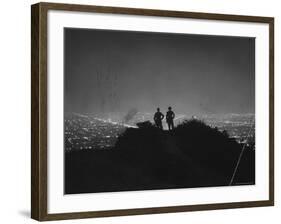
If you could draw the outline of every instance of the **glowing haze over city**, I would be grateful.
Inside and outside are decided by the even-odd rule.
[[[226,130],[228,134],[239,142],[250,144],[254,143],[255,129],[255,44],[254,38],[179,34],[94,30],[66,28],[64,32],[65,38],[64,103],[65,113],[65,150],[98,149],[111,148],[120,134],[126,127],[137,128],[136,123],[146,121],[153,121],[153,116],[158,106],[164,115],[170,105],[176,114],[175,125],[186,119],[196,118],[204,121],[209,125],[217,128],[221,131]],[[165,121],[163,121],[164,129],[166,129]]]

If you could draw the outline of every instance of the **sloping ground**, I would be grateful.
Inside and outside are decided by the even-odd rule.
[[[217,129],[212,128],[197,120],[191,120],[183,123],[170,132],[166,131],[162,131],[150,125],[145,125],[138,128],[127,128],[125,132],[118,138],[115,148],[111,150],[95,151],[90,150],[66,153],[65,156],[65,193],[79,193],[98,192],[157,189],[198,187],[217,186],[225,186],[229,184],[235,166],[239,155],[241,151],[241,146],[234,140],[229,138],[226,133],[221,133]],[[242,161],[235,179],[235,183],[246,184],[253,184],[255,180],[254,169],[254,150],[246,149]]]

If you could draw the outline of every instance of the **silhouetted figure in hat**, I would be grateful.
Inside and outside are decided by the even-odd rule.
[[[157,111],[154,115],[154,119],[156,127],[161,128],[159,129],[163,130],[162,120],[164,119],[164,115],[160,112],[160,108],[157,108]]]
[[[168,110],[166,114],[166,121],[168,125],[168,129],[170,130],[174,129],[174,120],[175,116],[174,112],[173,112],[171,107],[168,107]]]

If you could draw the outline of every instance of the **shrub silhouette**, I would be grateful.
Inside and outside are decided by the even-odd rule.
[[[177,138],[180,145],[184,153],[215,172],[216,174],[221,176],[221,180],[225,179],[225,184],[227,184],[230,176],[232,176],[235,167],[239,156],[243,147],[245,147],[242,159],[240,162],[235,178],[236,183],[255,183],[255,153],[253,149],[248,146],[239,144],[235,139],[229,137],[228,133],[225,131],[220,132],[217,127],[213,128],[201,121],[192,119],[192,120],[185,121],[177,127],[174,134]]]
[[[169,180],[171,184],[181,184],[188,187],[199,186],[215,186],[228,185],[230,181],[242,147],[236,140],[229,137],[226,131],[221,132],[216,128],[211,127],[199,120],[193,119],[191,120],[186,120],[179,125],[172,131],[163,131],[151,125],[146,124],[137,129],[129,128],[119,137],[116,146],[120,153],[125,158],[131,163],[139,167],[143,167],[143,171],[148,175],[153,175],[153,178],[158,178],[160,182]],[[247,149],[244,158],[246,155],[249,164],[240,164],[245,170],[240,169],[241,177],[249,182],[254,182],[254,172],[253,172],[254,153]]]
[[[220,176],[224,183],[227,184],[235,167],[238,158],[241,151],[241,147],[234,139],[230,139],[226,131],[220,132],[217,128],[213,128],[198,120],[189,120],[185,121],[176,128],[173,134],[177,139],[179,145],[184,154],[195,160],[203,166],[207,167],[213,172]]]
[[[176,188],[218,186],[225,186],[229,184],[237,161],[242,148],[236,141],[228,136],[227,132],[221,132],[216,128],[211,127],[199,120],[191,119],[193,120],[186,120],[171,131],[164,131],[157,128],[150,122],[144,122],[137,124],[138,128],[127,128],[124,133],[119,136],[115,147],[111,150],[98,151],[92,150],[88,150],[76,152],[66,153],[65,162],[65,193],[97,192],[135,190],[161,189]],[[255,183],[255,154],[253,149],[245,148],[244,154],[235,178],[234,184],[244,183],[251,184]]]

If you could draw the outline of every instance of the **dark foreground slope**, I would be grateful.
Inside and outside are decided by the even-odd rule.
[[[214,128],[209,127],[200,121],[194,120],[190,120],[183,123],[170,132],[166,131],[162,131],[149,124],[144,125],[139,128],[128,128],[119,138],[114,148],[109,150],[95,151],[91,150],[67,152],[65,154],[65,193],[82,193],[99,192],[141,190],[196,187],[219,186],[228,186],[242,147],[236,141],[228,137],[227,133],[223,133]],[[254,150],[245,148],[245,150],[233,184],[254,184],[255,180],[255,157]]]

